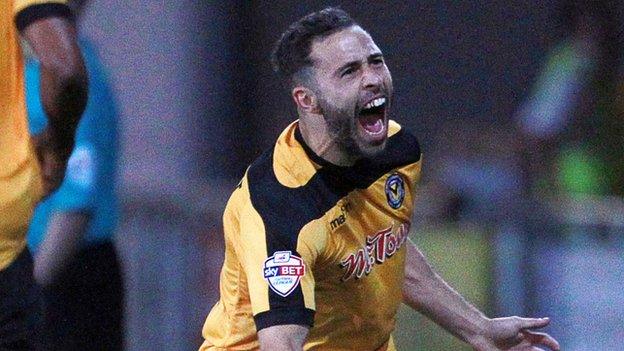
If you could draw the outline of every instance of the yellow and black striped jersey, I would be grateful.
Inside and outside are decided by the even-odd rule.
[[[391,335],[395,325],[395,316],[402,299],[402,286],[404,277],[405,243],[409,230],[416,183],[420,175],[420,150],[417,140],[395,122],[390,121],[388,142],[385,150],[373,158],[359,160],[353,167],[341,167],[328,163],[316,155],[305,143],[295,121],[280,135],[274,147],[252,163],[228,202],[224,215],[226,254],[220,278],[220,299],[208,316],[203,329],[205,341],[200,350],[258,350],[257,330],[276,325],[295,324],[311,326],[304,350],[394,350]]]
[[[39,200],[41,191],[39,166],[31,142],[27,122],[24,89],[23,62],[18,29],[22,29],[35,20],[53,15],[69,16],[71,13],[64,0],[0,0],[0,67],[0,270],[10,264],[26,245],[25,236],[35,203]]]

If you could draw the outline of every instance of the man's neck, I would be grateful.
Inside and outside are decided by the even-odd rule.
[[[344,167],[352,166],[357,159],[349,155],[343,149],[329,134],[326,124],[322,115],[313,115],[300,118],[298,125],[303,139],[306,144],[315,154],[331,164]]]

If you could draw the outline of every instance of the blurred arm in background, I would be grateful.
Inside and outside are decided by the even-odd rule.
[[[89,97],[82,117],[72,133],[74,147],[69,157],[64,178],[59,188],[37,206],[28,232],[28,244],[34,255],[34,274],[37,281],[43,288],[43,303],[44,307],[42,337],[48,348],[60,350],[83,350],[95,340],[100,348],[113,351],[123,349],[123,283],[121,267],[115,250],[114,239],[118,215],[116,188],[117,123],[118,117],[115,101],[107,78],[106,69],[102,64],[96,47],[85,38],[79,38],[79,44],[89,76]],[[26,97],[30,130],[32,134],[51,132],[54,128],[54,121],[49,114],[44,97],[37,93],[46,85],[44,77],[45,63],[34,50],[25,67]],[[83,1],[68,1],[78,22],[81,18]]]
[[[68,161],[65,177],[58,190],[37,208],[29,233],[28,241],[31,248],[35,253],[35,276],[38,282],[45,286],[52,282],[54,278],[85,244],[92,244],[110,238],[115,229],[117,209],[115,197],[115,169],[117,142],[116,131],[117,114],[113,96],[95,50],[87,41],[80,41],[91,81],[91,87],[87,106],[75,134],[75,146]],[[31,133],[44,133],[50,129],[50,123],[43,99],[37,93],[44,83],[39,72],[43,69],[43,64],[32,57],[26,65],[26,93],[30,127]]]
[[[89,212],[70,211],[72,212],[58,212],[51,216],[45,235],[45,239],[39,248],[39,251],[36,257],[34,267],[34,275],[37,282],[43,286],[47,286],[51,284],[56,279],[54,279],[65,266],[75,255],[78,250],[86,232],[90,218]]]
[[[76,34],[69,8],[61,4],[51,5],[32,5],[21,11],[16,19],[18,28],[41,63],[40,84],[41,100],[49,120],[49,126],[34,139],[42,170],[44,193],[48,194],[58,187],[62,181],[67,163],[74,144],[74,138],[79,119],[86,106],[88,90],[88,81],[86,69],[77,43]],[[50,17],[49,11],[59,13]]]
[[[29,45],[28,60],[25,67],[26,95],[30,130],[44,142],[50,137],[59,140],[67,145],[71,143],[73,150],[68,157],[65,176],[57,191],[37,208],[29,233],[28,239],[31,250],[36,253],[34,269],[35,278],[44,287],[49,285],[87,243],[114,230],[113,219],[104,222],[100,204],[105,204],[106,218],[114,218],[116,207],[113,198],[116,139],[116,112],[114,100],[104,72],[95,49],[88,41],[78,40],[74,24],[50,22],[50,26],[66,26],[70,32],[59,44],[73,47],[78,44],[81,54],[72,63],[80,67],[64,67],[69,71],[59,73],[59,77],[67,77],[67,85],[76,84],[74,88],[87,81],[80,81],[88,74],[92,78],[88,101],[63,106],[63,111],[50,107],[49,94],[42,93],[50,91],[50,84],[63,84],[51,76],[50,71],[59,72],[63,70],[54,67],[56,59],[53,55],[41,56],[34,46]],[[85,1],[68,1],[67,10],[71,9],[76,20],[80,20]],[[71,122],[59,130],[54,113],[59,113]],[[78,124],[77,113],[79,106],[85,113]],[[71,133],[71,140],[63,136],[64,132]],[[62,102],[63,96],[55,97]],[[86,73],[73,73],[81,70]]]
[[[407,243],[406,274],[403,289],[404,302],[412,308],[424,314],[449,332],[479,351],[487,351],[510,350],[519,351],[524,350],[531,351],[538,350],[537,345],[546,346],[553,350],[559,350],[559,345],[556,340],[546,334],[533,332],[528,329],[544,327],[549,323],[549,319],[545,318],[540,319],[511,317],[490,319],[470,304],[444,281],[431,267],[422,254],[409,239]]]

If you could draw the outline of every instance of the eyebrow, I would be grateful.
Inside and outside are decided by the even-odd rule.
[[[383,57],[383,54],[381,52],[377,52],[375,53],[374,53],[368,56],[368,61],[371,61],[375,59]]]
[[[346,63],[338,68],[335,72],[338,73],[342,72],[343,70],[347,68],[356,66],[360,64],[360,60],[354,60]],[[367,62],[371,62],[373,60],[384,56],[381,52],[375,52],[367,57]]]

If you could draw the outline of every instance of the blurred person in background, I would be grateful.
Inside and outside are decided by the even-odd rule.
[[[457,337],[481,351],[511,350],[533,351],[540,345],[559,350],[557,342],[547,334],[535,333],[529,329],[547,326],[549,319],[511,317],[490,319],[471,305],[436,274],[417,247],[407,239],[421,163],[420,149],[414,136],[388,117],[392,98],[392,79],[381,52],[370,36],[341,9],[328,8],[308,15],[292,24],[277,43],[273,59],[277,71],[287,78],[300,119],[287,127],[272,148],[252,164],[230,198],[224,214],[226,254],[221,275],[221,298],[209,314],[203,329],[205,341],[199,350],[292,350],[313,349],[395,350],[392,334],[396,312],[401,302],[423,313]]]
[[[2,0],[0,4],[0,32],[2,36],[0,43],[0,350],[36,350],[36,334],[39,329],[40,308],[39,291],[33,278],[31,254],[26,247],[26,233],[33,209],[38,201],[58,187],[62,180],[70,154],[73,148],[76,128],[86,103],[88,86],[87,75],[76,39],[71,12],[62,0]],[[31,140],[28,130],[23,81],[23,60],[19,38],[21,34],[41,61],[39,92],[49,125]]]
[[[519,153],[521,146],[511,129],[499,122],[493,124],[476,121],[470,123],[460,120],[446,123],[440,128],[435,146],[436,154],[430,157],[440,161],[430,167],[430,181],[436,189],[430,202],[439,202],[437,217],[444,222],[466,221],[478,225],[497,225],[515,216],[514,208],[522,194],[523,187]]]
[[[596,1],[566,0],[560,2],[556,14],[564,36],[549,52],[544,68],[537,80],[534,90],[518,111],[515,117],[521,132],[526,138],[527,169],[526,174],[532,192],[540,198],[547,194],[554,195],[553,190],[557,193],[574,197],[588,195],[605,195],[609,194],[624,195],[624,162],[621,154],[624,149],[624,124],[622,120],[622,110],[618,110],[617,101],[621,101],[617,87],[622,61],[623,50],[617,16],[618,10],[615,2],[603,0]]]
[[[622,215],[624,188],[624,124],[622,78],[622,58],[624,54],[622,31],[622,2],[607,0],[587,1],[561,0],[555,18],[563,36],[549,49],[543,69],[530,96],[515,116],[526,142],[524,174],[529,184],[531,207],[526,216],[526,232],[529,238],[524,260],[530,270],[527,291],[532,290],[532,309],[552,316],[559,321],[552,328],[566,350],[620,350],[623,318],[622,283],[618,275],[624,268],[621,249],[624,242],[622,235]]]
[[[44,302],[43,350],[122,350],[122,325],[123,289],[121,268],[113,242],[118,215],[118,206],[115,188],[117,142],[117,111],[104,69],[93,46],[87,39],[80,37],[79,42],[90,79],[90,92],[86,108],[77,130],[75,148],[69,160],[65,178],[59,189],[36,207],[28,234],[28,245],[34,254],[34,273],[36,281],[42,286]],[[49,125],[39,94],[41,65],[37,57],[31,57],[27,60],[25,72],[26,99],[31,132],[38,133]],[[85,2],[76,0],[67,2],[79,21]]]

